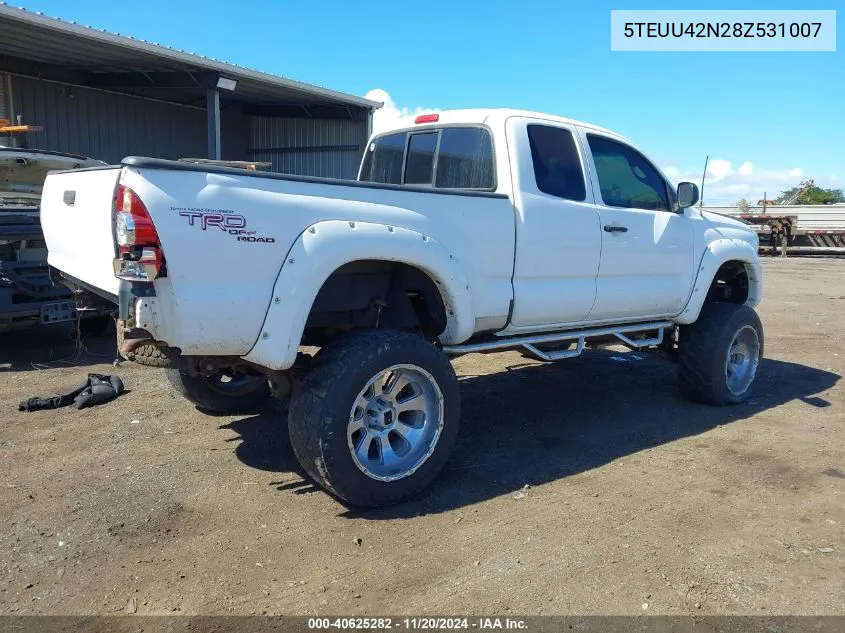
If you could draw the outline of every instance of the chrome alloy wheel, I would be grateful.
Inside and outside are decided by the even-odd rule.
[[[359,393],[352,407],[347,428],[348,446],[356,466],[366,475],[379,481],[392,481],[410,476],[424,464],[434,451],[444,425],[444,399],[440,389],[432,375],[420,367],[408,364],[400,364],[386,368],[373,377]]]
[[[756,331],[751,325],[746,325],[739,330],[730,345],[725,365],[726,386],[733,395],[738,396],[746,392],[753,382],[760,362],[760,342]]]

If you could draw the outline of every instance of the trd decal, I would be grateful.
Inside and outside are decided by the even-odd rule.
[[[189,226],[196,226],[205,231],[218,229],[236,237],[236,241],[251,243],[276,243],[273,237],[257,236],[256,231],[246,229],[247,223],[245,217],[227,210],[216,211],[198,210],[180,210],[174,206],[173,210],[179,210],[179,215],[187,219]]]
[[[221,213],[214,212],[210,213],[191,211],[180,211],[179,215],[187,218],[190,226],[197,224],[205,231],[210,227],[216,227],[224,231],[229,231],[246,227],[246,220],[242,215],[229,214],[225,215]]]

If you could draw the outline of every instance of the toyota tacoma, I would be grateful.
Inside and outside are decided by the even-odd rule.
[[[674,187],[653,161],[623,136],[593,125],[539,113],[493,109],[431,113],[405,119],[367,142],[357,181],[300,177],[129,156],[116,166],[51,173],[43,188],[41,217],[51,265],[69,282],[118,304],[120,353],[138,363],[164,369],[174,388],[203,410],[228,411],[252,408],[269,395],[290,396],[288,431],[297,459],[314,480],[348,504],[370,506],[393,503],[423,489],[443,467],[455,442],[460,418],[460,390],[449,356],[514,348],[542,362],[578,356],[586,346],[618,342],[638,350],[657,349],[676,360],[680,389],[691,399],[718,406],[749,398],[763,354],[763,329],[754,309],[762,295],[757,236],[746,224],[697,209],[698,189],[686,181]]]

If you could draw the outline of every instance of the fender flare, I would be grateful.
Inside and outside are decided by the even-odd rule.
[[[447,325],[440,338],[445,345],[461,342],[473,335],[475,318],[469,284],[456,256],[435,239],[414,230],[377,223],[340,220],[316,222],[300,234],[290,249],[278,274],[260,335],[244,359],[270,369],[281,370],[293,365],[311,308],[320,289],[332,273],[345,264],[362,260],[378,260],[399,262],[420,268],[434,280],[446,308]]]
[[[741,261],[745,266],[748,277],[748,298],[744,304],[752,308],[759,304],[762,293],[762,270],[756,248],[751,244],[745,241],[725,238],[712,241],[706,248],[700,262],[695,282],[686,306],[674,321],[680,324],[689,324],[696,321],[704,304],[710,286],[717,272],[722,265],[730,261]]]

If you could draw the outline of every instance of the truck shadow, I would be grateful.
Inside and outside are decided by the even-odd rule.
[[[420,496],[391,507],[368,510],[352,508],[341,515],[349,518],[392,519],[449,511],[502,495],[515,493],[527,485],[535,486],[593,469],[625,456],[744,419],[797,399],[812,407],[825,407],[831,404],[817,394],[834,386],[841,376],[834,373],[794,363],[768,359],[763,362],[755,397],[746,404],[727,407],[712,407],[688,402],[678,393],[674,365],[654,355],[621,353],[605,350],[589,350],[579,359],[562,363],[517,365],[497,374],[464,377],[460,380],[462,399],[462,424],[452,457],[440,476]],[[226,425],[242,435],[236,454],[248,466],[276,472],[301,472],[289,446],[285,424],[277,424],[284,412],[270,412]],[[309,480],[300,481],[275,482],[282,489],[302,493],[316,490]]]

